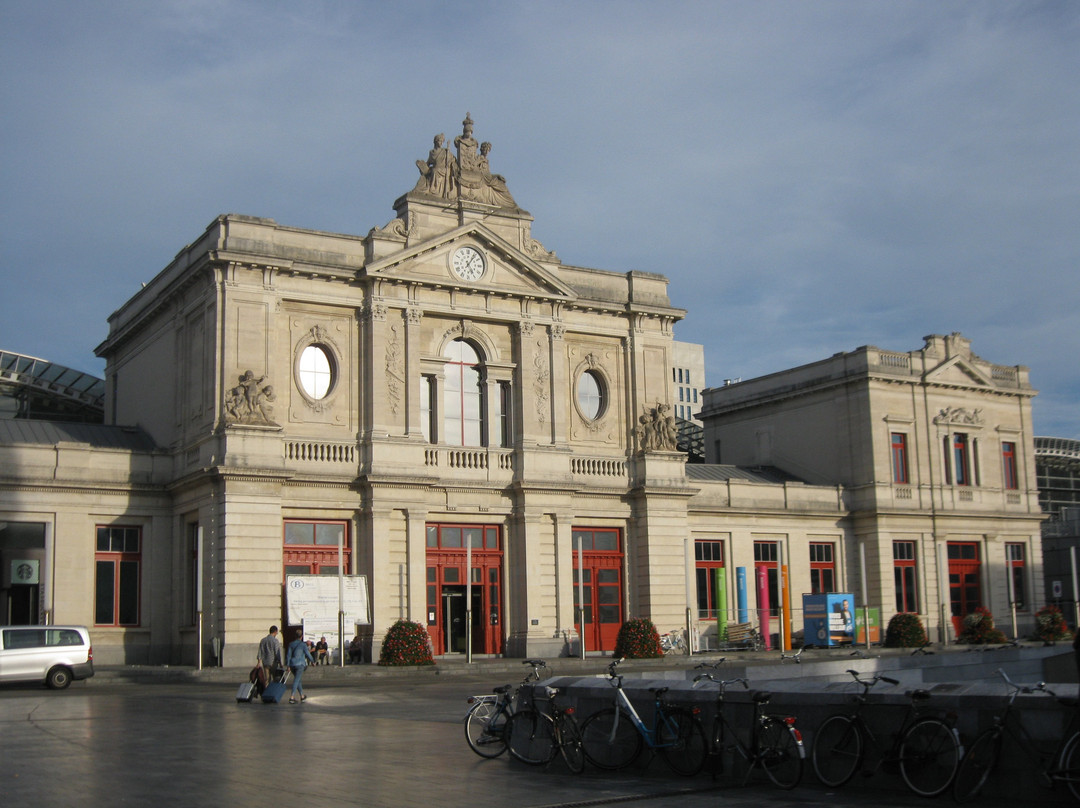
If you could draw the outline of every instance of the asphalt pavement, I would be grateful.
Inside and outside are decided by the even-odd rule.
[[[467,696],[519,677],[520,664],[502,663],[478,674],[466,669],[380,675],[379,671],[313,671],[305,677],[309,699],[301,705],[236,704],[234,672],[140,678],[104,675],[56,693],[37,686],[0,687],[0,799],[6,808],[72,805],[107,806],[257,806],[273,805],[453,808],[481,805],[545,808],[612,805],[672,808],[787,806],[921,806],[928,802],[909,795],[896,775],[894,789],[870,788],[857,781],[835,792],[817,785],[808,764],[801,786],[783,793],[759,778],[745,786],[701,774],[687,779],[672,774],[660,760],[645,760],[627,771],[571,774],[559,759],[547,767],[529,767],[504,757],[485,761],[469,751],[462,730]],[[990,793],[982,805],[1004,805]]]

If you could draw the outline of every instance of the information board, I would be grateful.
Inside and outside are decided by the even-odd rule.
[[[339,608],[339,577],[330,575],[287,575],[286,580],[287,616],[289,625],[298,625],[306,621],[331,621],[336,627]],[[366,576],[344,576],[344,596],[341,607],[345,614],[345,624],[348,628],[356,624],[370,624],[368,587]]]

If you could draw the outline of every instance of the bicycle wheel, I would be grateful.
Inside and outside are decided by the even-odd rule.
[[[1064,781],[1075,799],[1080,801],[1080,732],[1073,735],[1066,743],[1060,758],[1060,768],[1053,779]]]
[[[561,756],[572,773],[580,773],[584,771],[585,765],[585,756],[583,747],[580,727],[572,714],[562,713],[556,717],[557,740]]]
[[[999,757],[1002,745],[1001,731],[995,726],[981,733],[965,752],[957,771],[952,790],[954,799],[958,802],[966,802],[975,798],[986,783]]]
[[[708,750],[703,728],[691,711],[683,709],[671,709],[658,716],[657,739],[660,753],[674,772],[686,776],[691,776],[700,772],[705,762]]]
[[[917,720],[904,734],[899,747],[899,768],[904,781],[913,792],[924,797],[936,796],[946,790],[952,782],[960,763],[961,749],[957,736],[950,727],[938,719],[929,717]]]
[[[642,739],[628,714],[620,709],[617,713],[614,708],[606,708],[589,716],[581,726],[582,742],[585,756],[593,765],[603,769],[621,769],[631,764],[638,756],[642,747]]]
[[[554,723],[550,717],[533,709],[526,709],[513,714],[507,722],[506,733],[506,744],[512,756],[521,762],[532,765],[542,765],[551,762],[556,750]]]
[[[818,779],[826,786],[835,788],[843,785],[849,781],[860,767],[863,753],[863,738],[856,722],[846,715],[835,715],[826,719],[819,727],[814,735],[811,757],[814,771]]]
[[[769,717],[762,727],[758,747],[761,764],[767,776],[777,787],[787,790],[794,788],[801,780],[803,768],[803,758],[802,749],[795,730],[784,721]]]
[[[481,701],[474,704],[467,714],[465,722],[465,736],[470,748],[478,755],[485,758],[494,758],[506,751],[504,732],[507,720],[507,713],[503,706],[491,701]]]

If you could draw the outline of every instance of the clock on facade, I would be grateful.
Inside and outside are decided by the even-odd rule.
[[[485,272],[485,260],[480,251],[470,246],[466,246],[458,249],[453,255],[451,263],[452,269],[456,276],[463,280],[472,281],[478,280]]]

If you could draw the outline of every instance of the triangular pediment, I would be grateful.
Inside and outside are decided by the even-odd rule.
[[[924,377],[924,381],[940,384],[963,386],[992,387],[994,382],[986,373],[960,356],[953,356],[927,372]]]
[[[537,296],[567,300],[577,299],[576,293],[553,272],[479,222],[469,222],[459,227],[375,260],[365,265],[365,274],[372,278],[383,277],[390,280],[443,287],[459,288],[477,292],[497,292],[501,295]],[[477,278],[475,261],[472,271],[455,266],[455,256],[464,248],[471,248],[480,254],[484,267]]]

